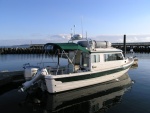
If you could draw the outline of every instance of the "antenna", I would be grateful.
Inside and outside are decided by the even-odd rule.
[[[75,24],[74,26],[74,36],[75,34]]]
[[[71,38],[73,36],[73,32],[71,27]]]
[[[86,32],[86,40],[87,38],[87,30]]]
[[[88,49],[92,48],[90,46],[90,45],[89,41],[87,37],[87,30],[86,32],[86,38],[88,45]]]
[[[82,24],[83,17],[81,17],[81,23],[82,35],[82,39],[83,37],[83,22]]]

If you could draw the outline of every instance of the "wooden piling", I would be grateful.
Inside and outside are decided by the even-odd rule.
[[[123,44],[124,42],[124,48],[123,46],[124,50],[123,48],[124,51],[123,52],[125,58],[126,54],[126,35],[124,35],[124,39]]]

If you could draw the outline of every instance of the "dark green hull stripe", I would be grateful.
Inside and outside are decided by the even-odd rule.
[[[81,80],[90,79],[98,77],[107,75],[112,74],[117,72],[122,71],[130,67],[131,65],[128,66],[123,68],[124,67],[115,69],[102,72],[89,74],[85,75],[81,76],[83,75],[79,76],[71,76],[70,74],[70,77],[62,78],[58,78],[54,79],[57,81],[66,82],[78,81]]]
[[[114,53],[119,52],[123,52],[121,51],[93,51],[89,53],[113,53],[116,52]]]

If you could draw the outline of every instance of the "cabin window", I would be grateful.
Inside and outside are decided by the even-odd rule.
[[[91,55],[91,62],[94,63],[96,62],[96,55]]]
[[[96,55],[96,62],[100,62],[100,55]]]
[[[91,55],[91,62],[93,63],[100,62],[100,55]]]
[[[82,53],[82,64],[84,67],[88,67],[89,65],[89,55],[85,53]]]
[[[114,53],[116,54],[112,53],[114,54],[104,54],[105,61],[112,61],[119,60],[123,60],[123,57],[121,53]]]

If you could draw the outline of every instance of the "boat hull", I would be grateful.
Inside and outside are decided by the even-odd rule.
[[[71,74],[68,76],[56,77],[58,76],[45,76],[45,79],[47,90],[49,93],[55,93],[71,90],[84,87],[92,85],[101,83],[109,81],[114,79],[118,80],[117,78],[121,77],[124,74],[128,71],[131,65],[130,63],[129,65],[127,65],[123,67],[113,69],[105,71],[88,72],[85,72],[81,74],[82,73],[76,73],[76,75],[72,74]]]

